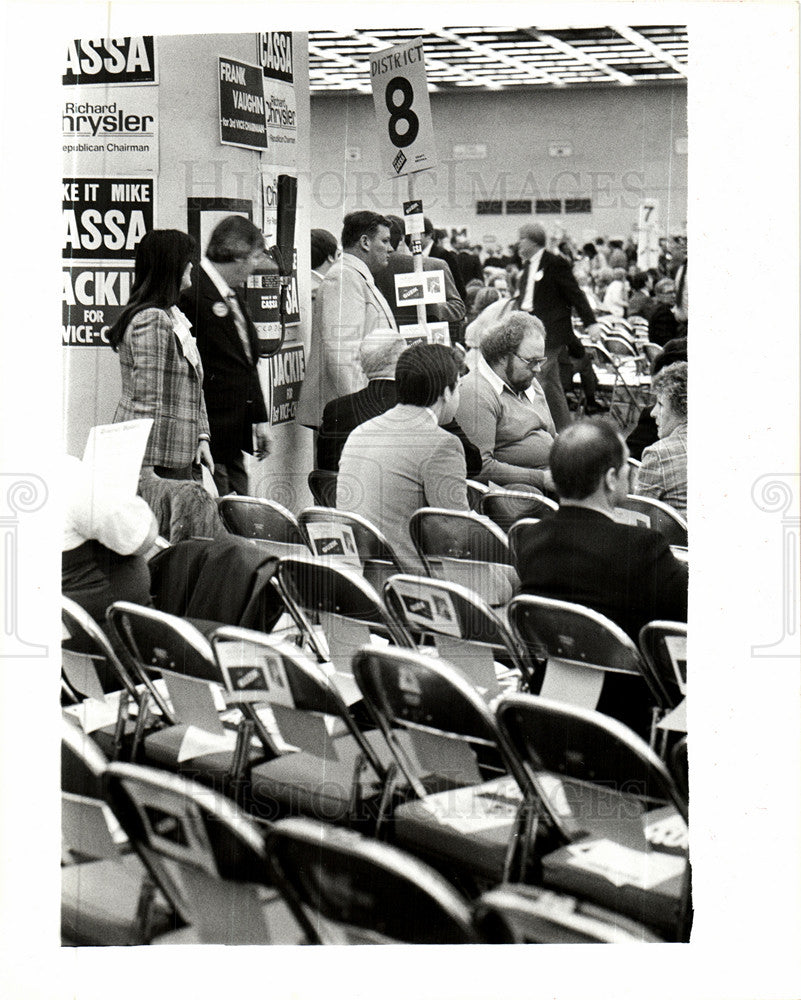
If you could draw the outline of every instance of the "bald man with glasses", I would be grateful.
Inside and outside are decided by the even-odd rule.
[[[552,486],[548,470],[548,459],[556,431],[543,390],[536,376],[545,364],[545,329],[537,317],[514,311],[489,329],[481,340],[479,361],[460,383],[460,402],[456,419],[470,440],[480,449],[482,460],[480,481],[506,485],[531,485],[540,488]]]

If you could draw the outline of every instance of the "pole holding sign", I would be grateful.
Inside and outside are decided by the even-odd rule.
[[[371,59],[371,80],[378,128],[381,159],[389,177],[403,176],[435,167],[437,159],[424,59],[422,38],[417,38],[407,43],[376,53]]]

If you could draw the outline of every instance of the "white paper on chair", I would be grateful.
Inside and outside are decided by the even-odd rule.
[[[276,705],[272,710],[283,741],[291,746],[325,760],[337,762],[338,758],[326,718],[318,713],[307,712]]]
[[[435,643],[439,656],[459,668],[488,701],[500,692],[496,673],[493,649],[489,646],[455,638],[450,636],[435,636]]]
[[[686,694],[687,648],[687,640],[686,635],[681,635],[671,636],[669,635],[664,637],[665,646],[672,665],[677,683],[682,694]]]
[[[522,794],[515,780],[507,776],[474,786],[455,789],[427,796],[421,801],[421,805],[440,822],[466,835],[475,834],[486,830],[503,828],[513,822],[522,800]]]
[[[233,752],[236,746],[237,734],[235,730],[223,730],[222,734],[213,733],[193,725],[188,725],[178,752],[177,758],[178,764],[194,758],[217,753],[228,752]]]
[[[540,692],[541,697],[569,703],[581,707],[594,710],[597,706],[604,680],[604,671],[590,668],[583,664],[566,661],[551,657],[548,661],[544,679]]]
[[[279,654],[248,642],[231,641],[216,643],[216,653],[229,693],[226,703],[247,702],[268,702],[294,708],[294,702],[283,661]]]
[[[642,526],[647,528],[651,528],[651,519],[647,514],[637,511],[616,507],[614,511],[615,520],[619,523],[635,526]]]
[[[354,653],[362,647],[369,644],[371,634],[368,626],[360,622],[350,620],[337,615],[320,612],[320,621],[331,661],[337,671],[348,675],[352,674],[351,664]]]
[[[98,700],[94,698],[88,698],[79,705],[69,706],[64,709],[65,713],[76,719],[86,735],[116,723],[119,711],[119,698],[111,695],[108,701]]]
[[[223,735],[224,728],[219,718],[220,707],[225,708],[224,700],[218,692],[216,699],[211,683],[192,678],[165,672],[164,678],[176,719],[180,723],[186,723],[193,727],[198,727],[210,734]]]
[[[644,890],[649,890],[681,874],[685,867],[685,859],[674,855],[653,851],[638,851],[606,839],[570,845],[567,849],[571,856],[570,865],[602,876],[616,886],[631,885]]]
[[[459,622],[451,596],[447,591],[437,587],[435,583],[421,582],[412,584],[394,583],[394,589],[400,599],[409,623],[422,629],[431,628],[458,638],[461,634]]]
[[[658,724],[657,728],[668,731],[682,733],[687,733],[686,706],[686,697],[679,704],[666,715]]]
[[[62,667],[69,683],[83,696],[104,701],[104,692],[98,676],[95,664],[100,658],[62,648]]]
[[[127,496],[134,496],[137,492],[140,470],[151,428],[154,422],[152,418],[144,418],[106,425],[96,425],[90,429],[83,456],[83,464],[91,471],[93,488],[105,492],[111,489]]]
[[[451,737],[410,728],[407,732],[410,749],[416,760],[420,775],[432,774],[443,776],[451,776],[453,780],[466,785],[473,785],[482,782],[474,751],[462,737]]]
[[[362,563],[360,559],[352,527],[348,525],[334,522],[308,522],[306,528],[313,550],[316,555],[344,564],[358,570],[362,570]]]

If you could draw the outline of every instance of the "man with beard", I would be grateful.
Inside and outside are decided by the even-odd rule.
[[[489,329],[482,339],[477,363],[461,382],[457,420],[469,439],[480,449],[483,465],[478,480],[502,485],[527,484],[540,488],[551,485],[547,470],[549,455],[556,433],[545,395],[535,376],[545,362],[545,329],[538,317],[522,312],[513,312]]]

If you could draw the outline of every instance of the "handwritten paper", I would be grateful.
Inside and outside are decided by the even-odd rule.
[[[83,463],[91,472],[93,490],[106,492],[111,489],[127,496],[134,496],[137,492],[140,471],[149,435],[154,421],[151,417],[106,425],[96,425],[90,429],[83,456]]]

